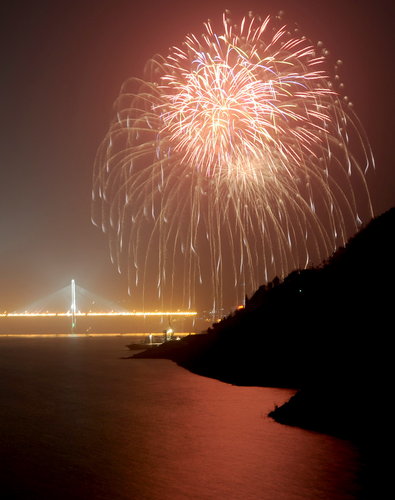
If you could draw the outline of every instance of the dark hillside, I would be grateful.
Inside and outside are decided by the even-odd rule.
[[[245,309],[239,310],[210,327],[207,333],[191,337],[140,353],[135,357],[162,357],[171,359],[194,372],[235,384],[302,388],[290,402],[274,412],[273,416],[280,421],[339,434],[360,434],[365,432],[367,422],[377,416],[377,404],[383,407],[392,376],[393,299],[395,242],[393,236],[395,228],[395,207],[373,220],[329,259],[319,267],[293,272],[281,282],[277,278],[267,285],[262,286],[247,300]]]

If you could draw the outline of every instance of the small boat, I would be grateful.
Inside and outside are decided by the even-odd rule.
[[[143,350],[158,346],[162,344],[162,342],[154,343],[146,343],[140,342],[142,343],[134,343],[126,345],[127,348],[131,350]]]

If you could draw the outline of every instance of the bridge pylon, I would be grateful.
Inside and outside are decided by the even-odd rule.
[[[73,278],[71,281],[71,304],[70,308],[71,316],[71,333],[74,333],[76,325],[76,316],[77,312],[75,286],[75,281]]]

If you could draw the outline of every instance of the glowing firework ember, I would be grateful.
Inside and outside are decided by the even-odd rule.
[[[145,80],[133,79],[126,81],[115,104],[116,116],[98,152],[94,173],[93,220],[109,234],[112,258],[122,270],[124,256],[127,263],[130,291],[152,300],[151,290],[155,289],[162,305],[195,305],[199,287],[217,310],[226,300],[228,306],[235,305],[262,282],[325,258],[349,237],[372,212],[364,174],[373,160],[361,127],[346,98],[341,98],[326,72],[325,52],[282,24],[280,18],[246,18],[236,27],[224,16],[220,32],[215,30],[209,21],[205,26],[206,32],[200,37],[188,35],[180,48],[173,47],[167,57],[157,56],[147,63]]]

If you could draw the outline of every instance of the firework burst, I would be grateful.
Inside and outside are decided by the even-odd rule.
[[[188,35],[179,49],[173,46],[167,57],[156,56],[146,65],[145,80],[133,79],[126,81],[115,104],[116,115],[97,154],[93,186],[93,219],[110,237],[111,256],[121,272],[124,265],[128,272],[130,292],[151,301],[154,288],[161,304],[196,305],[196,290],[202,289],[215,310],[238,303],[264,281],[297,268],[303,268],[326,257],[348,238],[372,212],[364,175],[373,160],[361,126],[349,103],[339,95],[327,73],[325,51],[292,31],[277,18],[244,18],[237,27],[224,15],[221,29],[217,32],[208,21],[203,36]]]

